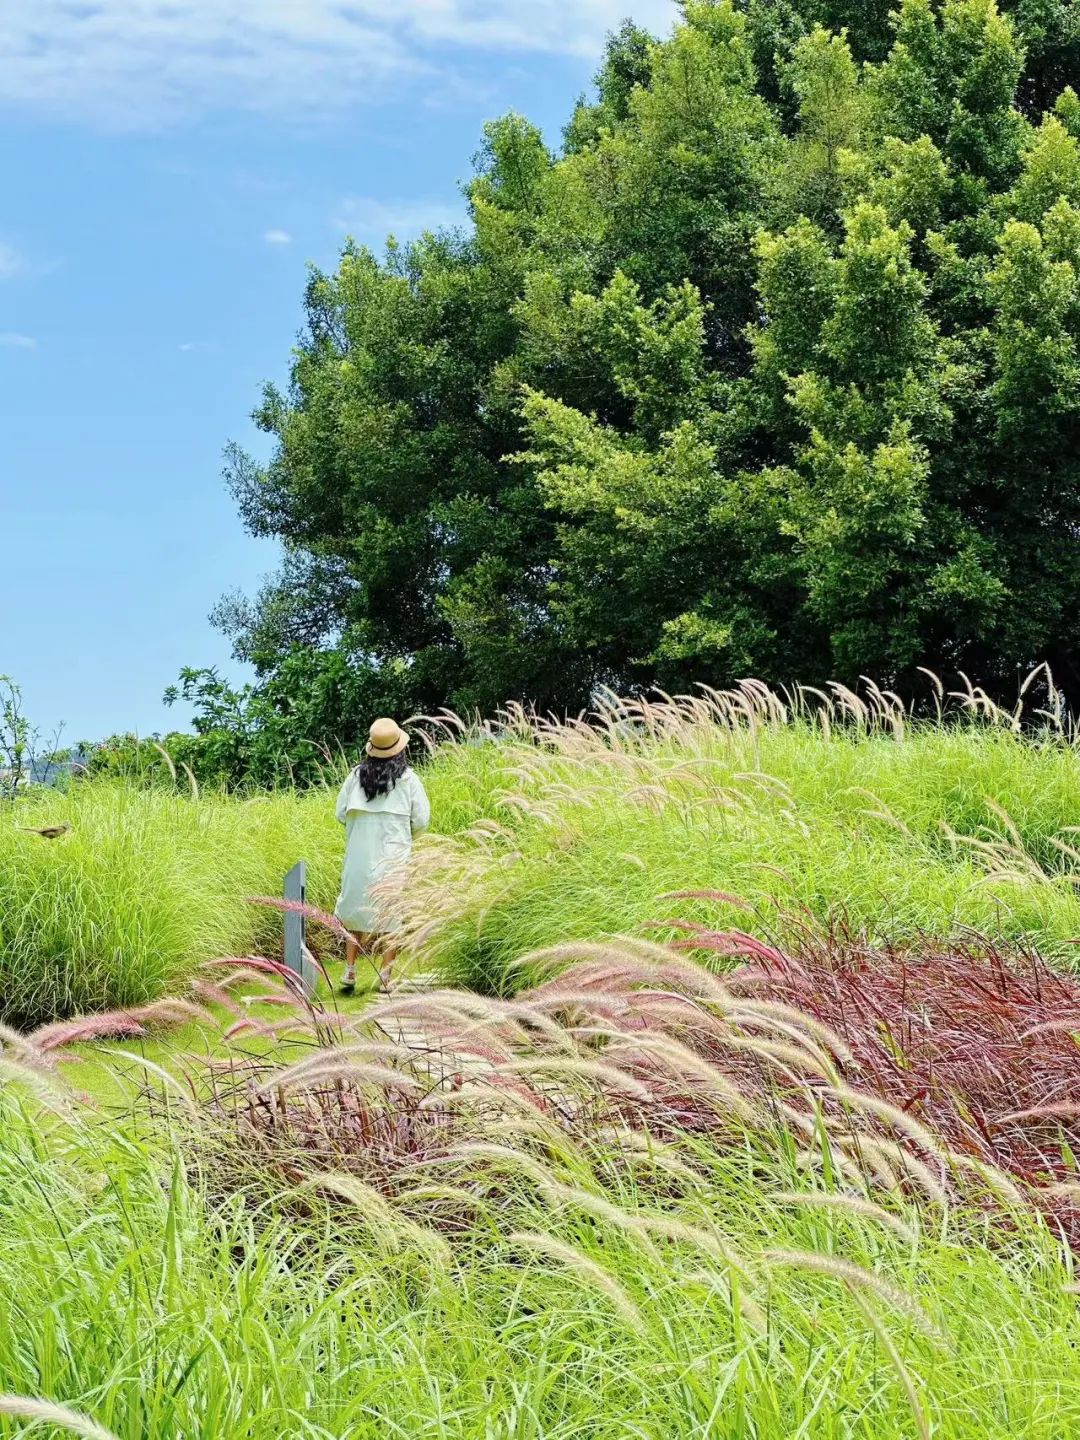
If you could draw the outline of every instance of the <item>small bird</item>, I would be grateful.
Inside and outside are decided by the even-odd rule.
[[[49,840],[57,839],[71,830],[71,826],[66,823],[58,825],[39,828],[27,827],[19,827],[27,833],[32,833]]]

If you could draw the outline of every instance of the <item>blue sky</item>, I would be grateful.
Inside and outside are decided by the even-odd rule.
[[[275,548],[245,535],[221,480],[221,451],[229,439],[260,449],[249,415],[265,379],[283,380],[300,319],[306,261],[330,266],[346,233],[378,247],[391,229],[404,239],[428,225],[451,223],[464,212],[457,184],[468,175],[483,120],[515,107],[543,126],[552,141],[596,69],[605,33],[628,13],[659,33],[675,15],[671,0],[14,0],[0,6],[0,666],[21,683],[30,715],[47,731],[62,722],[67,741],[129,729],[145,734],[189,719],[162,706],[161,695],[183,664],[213,665],[242,676],[206,615],[224,590],[253,587],[276,564]]]

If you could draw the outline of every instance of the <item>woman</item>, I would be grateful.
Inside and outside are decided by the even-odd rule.
[[[371,888],[410,858],[413,836],[423,833],[430,820],[430,805],[421,781],[409,766],[406,753],[410,737],[391,719],[382,718],[371,724],[364,760],[349,774],[337,797],[336,818],[346,826],[346,846],[341,891],[334,911],[349,933],[342,989],[347,994],[355,988],[357,955],[381,948],[387,967],[394,953],[386,938],[397,928],[394,922],[379,919]]]

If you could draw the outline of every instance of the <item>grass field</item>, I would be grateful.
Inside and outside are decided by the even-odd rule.
[[[733,923],[766,938],[794,923],[842,920],[873,938],[953,934],[966,928],[1036,947],[1069,965],[1080,933],[1080,855],[1074,843],[1080,822],[1080,750],[1054,731],[1019,732],[1007,716],[973,721],[967,709],[944,723],[913,725],[887,702],[865,717],[824,710],[781,715],[775,698],[750,693],[741,701],[688,701],[676,706],[625,706],[599,731],[571,725],[526,726],[515,743],[503,744],[493,769],[469,780],[492,787],[476,804],[494,823],[463,826],[423,854],[409,900],[417,945],[449,978],[473,987],[502,993],[525,980],[516,962],[527,951],[563,940],[623,933],[681,915]],[[729,891],[752,909],[663,899],[667,893],[701,889]]]
[[[219,956],[271,950],[280,943],[281,918],[248,903],[248,896],[280,895],[284,875],[299,858],[308,861],[309,897],[316,906],[332,907],[339,883],[344,834],[333,818],[334,788],[242,796],[194,792],[183,782],[154,786],[110,780],[73,785],[67,793],[38,788],[17,805],[0,804],[0,1021],[25,1028],[65,1015],[145,1002],[175,989],[203,962]],[[436,758],[426,771],[444,832],[459,829],[480,816],[497,785],[487,748],[461,747]],[[22,827],[69,825],[72,829],[58,840],[42,840]]]
[[[805,709],[781,720],[776,699],[750,695],[738,706],[696,700],[677,707],[625,707],[601,730],[508,721],[496,742],[446,745],[424,767],[437,832],[421,849],[407,902],[418,955],[461,984],[500,992],[522,981],[514,966],[521,953],[562,940],[627,932],[684,912],[713,921],[724,909],[661,900],[670,891],[709,888],[732,892],[753,907],[726,916],[756,934],[770,935],[794,916],[821,922],[838,915],[872,935],[951,934],[964,927],[1032,944],[1068,964],[1079,928],[1080,749],[1054,731],[1017,732],[1006,717],[973,717],[963,708],[942,724],[907,724],[886,704],[855,720],[838,706],[824,726]],[[273,948],[281,921],[246,902],[249,895],[279,894],[284,872],[301,856],[309,862],[310,899],[327,908],[336,894],[342,845],[329,790],[236,797],[110,783],[41,794],[0,818],[0,1019],[23,1026],[80,1011],[141,1002],[174,988],[205,959]],[[16,826],[70,822],[63,839],[44,843]]]
[[[239,1151],[227,1109],[195,1114],[169,1090],[169,1117],[114,1124],[77,1116],[45,1122],[9,1072],[0,1121],[0,1376],[8,1394],[67,1407],[81,1433],[122,1437],[421,1436],[604,1437],[979,1436],[1059,1437],[1080,1424],[1080,1326],[1070,1258],[1050,1229],[1020,1207],[995,1217],[853,1177],[824,1131],[807,1155],[783,1129],[738,1124],[718,1106],[716,1128],[627,1148],[629,1131],[606,1122],[592,1106],[528,1121],[508,1088],[447,1113],[402,1106],[399,1093],[354,1048],[346,1055],[287,1051],[295,1070],[262,1072],[262,1093],[294,1096],[291,1122],[279,1101],[271,1131],[256,1126]],[[321,1141],[297,1146],[305,1116],[328,1116]],[[293,1166],[302,1156],[323,1187],[318,1203]],[[349,1116],[369,1126],[369,1145],[348,1147]],[[326,1076],[312,1074],[312,1059],[334,1064],[332,1114]],[[434,1144],[415,1128],[423,1113],[442,1133]],[[474,1042],[460,1030],[456,1056]]]
[[[414,969],[435,969],[454,990],[356,1005],[311,1027],[272,999],[248,1008],[256,1025],[226,1042],[229,1011],[133,1043],[49,1050],[3,1031],[0,1073],[0,1432],[136,1437],[422,1436],[496,1440],[600,1437],[862,1440],[886,1436],[1062,1438],[1080,1428],[1080,1329],[1072,1255],[1055,1204],[1076,1211],[1080,1075],[1073,1077],[1073,990],[1006,999],[961,960],[934,960],[967,931],[1036,946],[1065,973],[1080,933],[1078,749],[1052,727],[1023,730],[973,697],[940,722],[915,724],[885,697],[788,706],[752,688],[730,697],[610,708],[598,728],[504,719],[438,751],[425,768],[437,833],[419,848],[404,906]],[[241,797],[97,782],[38,796],[0,817],[0,993],[8,1026],[181,994],[206,960],[276,950],[281,918],[246,897],[278,892],[285,869],[306,857],[314,904],[332,903],[342,846],[329,791]],[[857,981],[867,1017],[860,1068],[844,1070],[844,1045],[800,1010],[733,998],[699,966],[727,972],[751,941],[713,942],[679,923],[722,926],[786,946],[841,919],[861,965],[875,963],[863,940],[906,939],[914,959],[891,958],[888,982]],[[609,937],[633,934],[700,944],[688,970],[667,969],[661,952]],[[885,1059],[857,1126],[836,1069],[865,1086],[870,1045]],[[665,1031],[690,971],[702,978],[689,1030]],[[932,1076],[910,1112],[880,1109],[920,1066]],[[1022,1158],[988,1164],[963,1139],[983,1099],[984,1155]],[[64,821],[71,833],[46,843],[16,827]],[[527,952],[571,941],[603,943],[528,962]],[[664,1032],[642,1049],[635,1004]],[[648,1056],[667,1067],[662,1110]],[[91,1091],[97,1107],[70,1101],[70,1086]],[[802,997],[820,989],[796,966]],[[904,1055],[909,1023],[925,1038]]]

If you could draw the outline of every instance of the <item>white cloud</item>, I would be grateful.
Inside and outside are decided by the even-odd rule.
[[[289,232],[281,229],[270,229],[264,233],[263,237],[266,244],[273,246],[287,246],[291,244],[293,237]]]
[[[543,51],[596,57],[605,32],[618,24],[627,10],[652,29],[666,29],[675,15],[674,0],[394,0],[262,0],[12,0],[0,5],[0,103],[70,115],[106,125],[138,126],[219,107],[314,113],[379,95],[390,81],[446,75],[463,51],[520,53]]]
[[[671,0],[511,0],[405,0],[399,10],[412,34],[427,44],[453,44],[491,50],[530,51],[540,50],[581,55],[591,59],[596,55],[606,33],[619,25],[629,12],[637,22],[660,32],[669,28],[677,11]],[[369,0],[358,9],[385,13],[384,0]]]
[[[13,246],[0,241],[0,279],[8,278],[20,272],[24,267],[22,258]]]
[[[13,332],[2,332],[0,336],[0,347],[24,350],[36,350],[38,341],[33,337],[24,334]]]
[[[216,347],[213,342],[201,341],[189,341],[179,344],[178,349],[183,353],[187,353],[206,352],[214,350]]]
[[[337,227],[361,241],[370,244],[380,244],[391,234],[403,241],[415,238],[423,232],[461,224],[467,219],[464,200],[455,205],[437,200],[417,200],[385,201],[370,197],[350,197],[342,202],[336,220]]]

